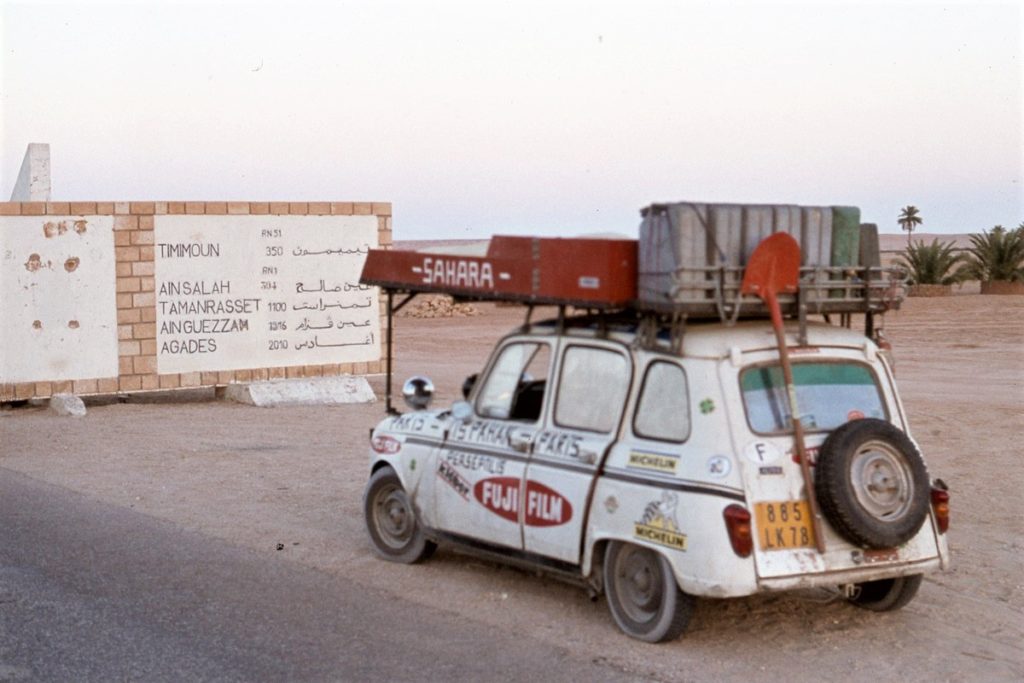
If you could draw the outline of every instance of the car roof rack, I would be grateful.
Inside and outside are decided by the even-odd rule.
[[[527,306],[524,328],[528,329],[535,306],[558,306],[558,330],[564,329],[567,307],[605,316],[619,315],[638,319],[638,343],[661,347],[659,330],[669,330],[669,349],[679,351],[687,321],[718,320],[728,325],[740,319],[768,319],[769,311],[759,298],[741,293],[744,265],[697,265],[673,262],[669,268],[651,268],[650,250],[655,246],[641,228],[641,241],[629,238],[494,236],[484,256],[384,249],[369,250],[359,283],[381,287],[386,296],[388,322],[386,332],[386,411],[395,414],[391,401],[393,316],[420,293],[446,294],[457,300],[517,303]],[[868,265],[806,265],[800,268],[798,292],[778,296],[783,316],[799,320],[799,345],[806,345],[807,315],[822,315],[829,323],[836,314],[840,325],[850,328],[853,314],[865,315],[865,336],[875,336],[875,315],[898,308],[906,294],[907,276],[900,269],[880,267],[877,249],[861,259]],[[661,212],[666,205],[656,205],[645,212],[645,221]]]

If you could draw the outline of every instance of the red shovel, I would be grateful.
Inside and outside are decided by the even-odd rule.
[[[796,293],[798,289],[799,270],[801,255],[800,246],[794,238],[785,233],[775,233],[760,242],[746,265],[740,293],[756,295],[762,299],[769,310],[777,341],[788,399],[796,450],[798,455],[812,518],[812,527],[816,546],[819,553],[825,552],[820,513],[816,498],[804,441],[804,435],[797,403],[795,388],[779,303],[777,297],[778,293]]]

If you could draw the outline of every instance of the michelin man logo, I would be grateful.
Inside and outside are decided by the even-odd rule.
[[[636,538],[642,539],[680,551],[686,550],[686,536],[680,532],[679,526],[676,516],[676,511],[678,503],[678,494],[670,491],[663,491],[660,500],[648,503],[640,520],[634,524],[634,534]]]

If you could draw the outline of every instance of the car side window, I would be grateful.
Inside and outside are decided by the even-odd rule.
[[[535,421],[539,419],[550,366],[550,350],[546,344],[534,342],[518,342],[506,345],[501,351],[479,391],[476,403],[476,411],[478,415],[491,418]]]
[[[648,365],[633,420],[634,433],[640,437],[677,443],[681,443],[688,439],[690,428],[688,386],[684,370],[676,364],[663,361],[655,361]]]
[[[561,426],[589,431],[607,433],[616,429],[629,388],[630,378],[630,365],[622,354],[606,349],[581,346],[569,346],[564,353],[555,408],[555,422]]]

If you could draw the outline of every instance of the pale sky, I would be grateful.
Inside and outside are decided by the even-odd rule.
[[[972,232],[1024,222],[1022,3],[832,3],[538,2],[427,2],[231,4],[50,4],[1,2],[2,70],[0,74],[0,200],[9,197],[28,142],[51,143],[54,200],[197,200],[392,201],[396,239],[483,237],[496,233],[557,235],[602,232],[635,233],[644,204],[673,200],[855,205],[884,232],[900,232],[896,219],[902,205],[918,206],[927,232]]]

